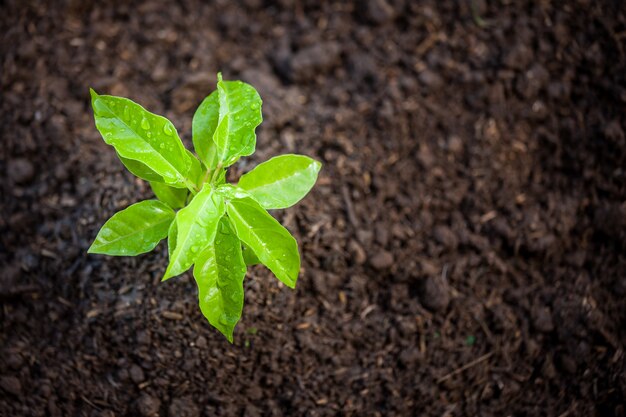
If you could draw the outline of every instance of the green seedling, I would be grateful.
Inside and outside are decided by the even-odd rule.
[[[182,274],[193,266],[193,274],[198,287],[200,309],[211,325],[217,328],[232,344],[234,327],[241,317],[244,299],[243,283],[247,266],[261,263],[269,268],[278,279],[290,288],[295,287],[300,267],[300,259],[296,239],[266,210],[287,208],[301,200],[315,184],[321,164],[306,156],[289,154],[272,158],[242,176],[237,185],[225,183],[226,169],[242,157],[254,154],[256,143],[255,129],[262,122],[261,97],[251,85],[238,81],[226,81],[218,74],[217,89],[204,99],[193,116],[192,137],[197,157],[184,147],[173,124],[164,117],[151,113],[129,99],[98,94],[91,89],[91,97],[96,126],[106,143],[113,146],[121,161],[130,172],[149,183],[157,199],[141,201],[115,214],[103,226],[87,252],[117,256],[135,256],[153,250],[162,239],[168,238],[169,263],[162,280]]]

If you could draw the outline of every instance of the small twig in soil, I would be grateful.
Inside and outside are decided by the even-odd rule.
[[[471,362],[470,362],[455,370],[438,379],[437,379],[436,383],[440,383],[452,377],[453,376],[458,374],[490,358],[494,353],[493,351],[482,356]]]
[[[347,215],[348,219],[353,226],[358,229],[359,227],[359,223],[355,214],[351,198],[350,197],[348,188],[346,186],[342,186],[342,194],[344,201]]]
[[[81,395],[81,397],[83,400],[84,401],[95,409],[99,411],[102,410],[102,409],[88,399],[83,395]]]

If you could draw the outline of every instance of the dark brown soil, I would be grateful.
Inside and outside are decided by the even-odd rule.
[[[371,0],[350,2],[244,0],[241,4],[228,1],[116,2],[7,0],[0,5],[1,62],[0,131],[0,416],[251,416],[622,416],[626,415],[626,10],[622,1]],[[167,258],[164,244],[155,253],[131,259],[88,256],[85,251],[102,223],[114,212],[151,194],[147,185],[129,175],[96,132],[88,102],[88,89],[128,97],[174,121],[189,146],[191,118],[195,107],[214,86],[216,71],[254,83],[264,99],[265,122],[259,133],[257,154],[239,164],[232,178],[270,156],[293,151],[314,156],[326,164],[316,189],[300,205],[276,214],[298,238],[304,262],[297,292],[281,287],[265,268],[251,268],[246,284],[246,306],[232,346],[205,322],[197,306],[195,285],[189,276],[159,283]]]

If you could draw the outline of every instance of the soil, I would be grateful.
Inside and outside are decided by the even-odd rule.
[[[441,1],[379,0],[330,2],[285,0],[143,2],[43,1],[6,0],[1,6],[0,138],[0,416],[462,416],[625,416],[626,410],[626,10],[622,1]],[[245,285],[246,305],[232,345],[206,323],[197,306],[195,285],[190,276],[159,283],[167,261],[165,244],[138,259],[86,255],[86,250],[103,222],[116,211],[151,194],[147,185],[126,172],[94,127],[87,90],[125,96],[174,121],[188,146],[194,107],[213,89],[218,69],[229,79],[244,79],[257,87],[264,100],[265,121],[258,133],[258,152],[233,169],[231,180],[272,155],[290,152],[308,154],[325,163],[317,186],[301,204],[275,214],[300,241],[303,267],[296,292],[280,285],[263,266],[250,269]]]

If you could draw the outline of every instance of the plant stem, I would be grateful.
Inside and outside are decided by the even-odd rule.
[[[194,196],[196,195],[198,191],[194,183],[185,178],[184,183],[185,181],[185,184],[188,189],[192,194]]]
[[[222,168],[222,163],[220,162],[215,169],[212,176],[210,183],[213,184],[214,184],[217,179]]]

